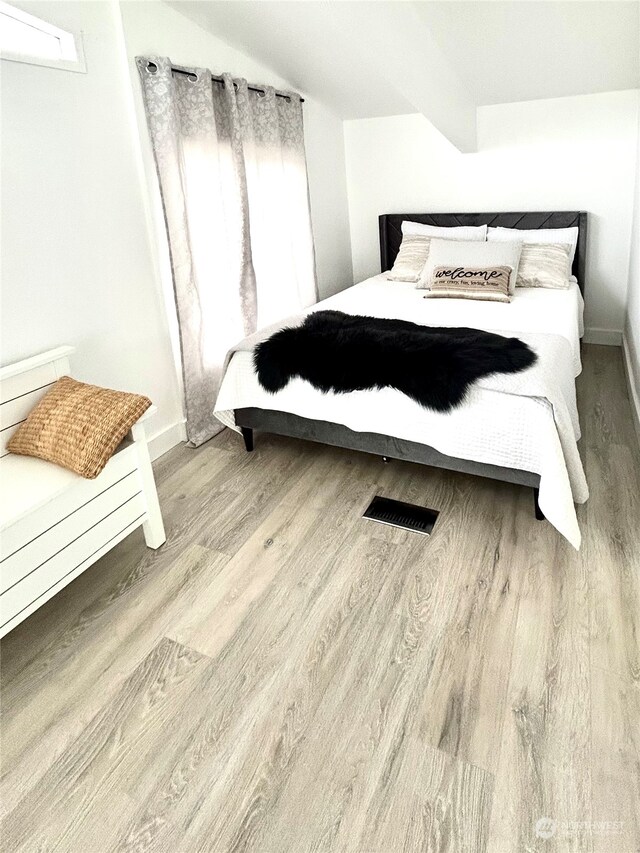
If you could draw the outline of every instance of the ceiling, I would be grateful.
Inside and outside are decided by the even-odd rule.
[[[419,2],[413,4],[422,20],[441,47],[459,58],[461,50],[474,61],[459,63],[457,71],[477,105],[504,103],[630,89],[640,87],[640,2],[559,2],[539,0],[535,2]]]
[[[201,26],[254,57],[307,95],[322,101],[345,120],[421,112],[461,151],[474,151],[476,146],[475,117],[479,105],[576,95],[640,87],[640,0],[587,0],[527,0],[459,2],[413,2],[332,0],[299,2],[283,0],[171,0],[170,5]]]

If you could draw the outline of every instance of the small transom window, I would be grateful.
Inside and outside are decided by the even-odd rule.
[[[66,31],[10,5],[0,1],[0,59],[47,66],[82,72],[86,70],[83,53],[81,35]]]

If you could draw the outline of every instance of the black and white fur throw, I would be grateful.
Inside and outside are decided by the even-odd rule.
[[[496,372],[517,373],[536,363],[537,356],[527,345],[518,339],[469,328],[428,327],[397,319],[384,319],[347,314],[337,311],[326,310],[309,314],[300,326],[282,329],[255,347],[254,362],[260,384],[266,390],[274,393],[283,389],[293,377],[301,377],[322,391],[344,392],[389,387],[399,390],[426,408],[445,413],[462,402],[470,385],[477,379]]]

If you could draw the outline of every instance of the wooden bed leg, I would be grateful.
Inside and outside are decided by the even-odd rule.
[[[536,519],[540,521],[545,520],[545,517],[543,513],[540,508],[538,500],[539,496],[539,489],[534,487],[534,503],[535,515]]]
[[[254,448],[253,437],[253,429],[251,428],[241,427],[241,430],[247,452],[251,452]]]

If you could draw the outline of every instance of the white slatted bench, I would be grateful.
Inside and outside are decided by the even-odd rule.
[[[135,529],[142,525],[147,546],[157,548],[164,543],[165,535],[145,434],[145,422],[157,410],[152,406],[138,422],[96,479],[89,480],[49,462],[8,453],[5,444],[33,407],[59,377],[69,374],[69,357],[74,351],[72,347],[62,347],[0,369],[0,638],[6,634]]]

